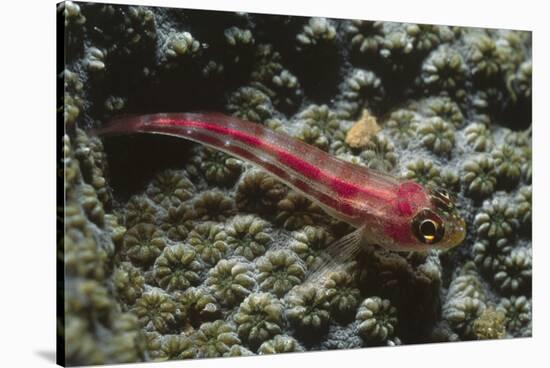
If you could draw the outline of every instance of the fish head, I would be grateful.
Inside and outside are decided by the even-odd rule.
[[[426,187],[426,191],[429,201],[427,206],[418,209],[412,218],[411,223],[411,231],[418,242],[419,247],[425,246],[427,248],[449,249],[461,244],[465,237],[466,233],[466,225],[455,204],[455,199],[449,192],[442,188],[434,187]]]
[[[395,251],[426,251],[432,249],[449,249],[458,245],[464,240],[466,233],[466,225],[455,204],[455,200],[451,194],[444,189],[428,186],[424,186],[412,181],[408,181],[401,184],[392,203],[391,208],[384,210],[385,216],[373,223],[373,231],[367,235],[367,240],[373,243]]]

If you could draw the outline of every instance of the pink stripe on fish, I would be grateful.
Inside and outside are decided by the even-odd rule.
[[[274,153],[283,164],[312,180],[321,180],[337,193],[344,197],[351,197],[360,192],[366,195],[373,196],[381,195],[376,190],[372,190],[366,187],[360,187],[349,183],[337,177],[328,174],[319,168],[291,153],[264,142],[260,139],[244,132],[213,124],[198,121],[180,120],[168,118],[155,119],[151,122],[167,125],[191,127],[195,127],[218,133],[223,135],[230,136],[244,143],[253,147],[267,150]],[[383,197],[388,197],[384,192]]]
[[[320,202],[338,212],[339,212],[348,217],[356,217],[360,210],[355,208],[351,204],[341,201],[336,198],[327,195],[315,189],[310,185],[298,178],[292,176],[282,169],[277,166],[261,160],[255,155],[247,150],[234,146],[226,147],[226,150],[244,158],[264,168],[278,177],[294,186],[303,192],[315,197]],[[196,138],[205,143],[218,147],[224,146],[224,142],[218,138],[195,131],[188,134]]]

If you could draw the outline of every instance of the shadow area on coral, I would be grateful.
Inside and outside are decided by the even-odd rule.
[[[109,176],[110,184],[117,199],[123,201],[127,200],[131,195],[141,190],[157,172],[167,168],[182,167],[194,143],[176,137],[136,134],[131,136],[110,137],[103,140],[105,151],[107,155],[109,166]]]

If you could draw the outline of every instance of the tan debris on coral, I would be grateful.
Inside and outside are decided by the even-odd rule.
[[[358,121],[348,130],[345,141],[350,147],[355,148],[362,148],[366,146],[370,140],[372,136],[379,132],[381,129],[376,119],[368,110],[364,109],[362,115]]]

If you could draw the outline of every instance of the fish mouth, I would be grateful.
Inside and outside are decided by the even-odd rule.
[[[466,224],[463,218],[460,218],[453,228],[453,231],[448,243],[450,248],[454,247],[462,243],[466,235]]]

